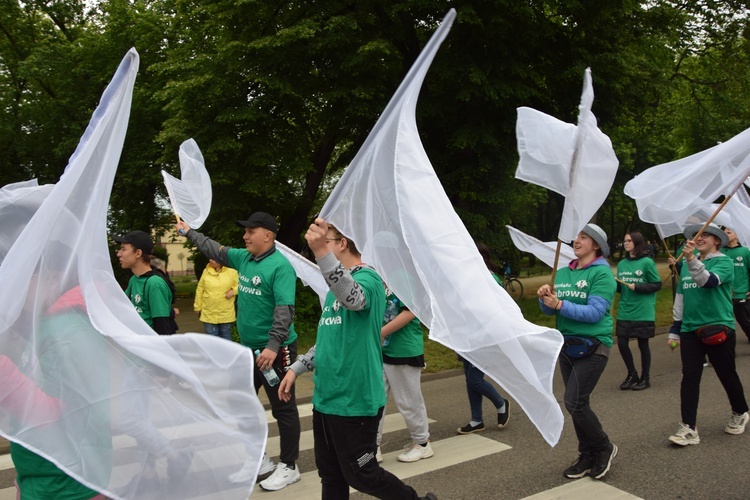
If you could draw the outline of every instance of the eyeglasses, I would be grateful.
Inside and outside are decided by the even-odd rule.
[[[338,241],[342,239],[343,238],[326,238],[326,241]]]
[[[627,242],[632,242],[632,239],[625,239],[622,241]]]

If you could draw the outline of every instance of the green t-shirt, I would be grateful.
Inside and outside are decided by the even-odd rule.
[[[269,333],[273,325],[273,317],[275,306],[295,305],[296,274],[291,264],[279,251],[275,251],[259,261],[254,260],[253,256],[244,249],[228,249],[227,256],[229,267],[236,269],[239,275],[237,328],[242,345],[255,349],[265,349],[269,339]],[[282,345],[288,345],[296,340],[297,336],[292,322],[289,329],[289,336]]]
[[[598,296],[608,301],[611,305],[616,289],[616,282],[609,266],[605,265],[591,265],[583,269],[571,269],[567,266],[558,270],[555,280],[555,291],[558,298],[575,304],[587,305],[589,295]],[[595,337],[608,347],[612,345],[613,320],[608,306],[606,313],[597,323],[586,323],[564,317],[561,313],[556,314],[557,328],[563,335],[569,335]]]
[[[750,250],[746,247],[739,246],[731,248],[727,247],[721,249],[721,252],[733,259],[735,273],[732,292],[732,299],[747,299],[747,294],[750,289],[750,283],[748,277],[748,271],[750,264]]]
[[[383,368],[380,335],[385,309],[385,290],[380,277],[374,270],[362,267],[351,273],[354,279],[361,287],[366,298],[366,308],[360,311],[347,310],[336,300],[332,292],[328,292],[322,314],[318,324],[315,361],[313,405],[317,411],[327,414],[342,416],[374,416],[386,402],[385,391],[382,372]]]
[[[424,343],[420,321],[415,317],[402,328],[394,332],[384,340],[382,350],[383,354],[393,358],[406,358],[420,356],[424,354]],[[386,289],[386,308],[383,321],[383,325],[387,324],[395,318],[401,312],[408,309],[390,289]]]
[[[172,293],[168,285],[165,280],[157,275],[147,273],[148,275],[137,276],[133,275],[130,279],[125,292],[138,313],[141,317],[148,325],[153,327],[153,318],[170,317],[172,310]]]
[[[619,303],[617,316],[618,320],[641,321],[655,321],[655,313],[656,293],[637,293],[622,283],[620,287],[621,297]],[[653,260],[646,255],[633,260],[625,259],[619,262],[617,268],[617,278],[624,282],[636,284],[657,283],[661,281]]]
[[[86,421],[88,426],[67,426],[66,434],[69,441],[82,448],[97,448],[102,459],[96,463],[87,462],[89,468],[85,472],[90,479],[96,478],[100,484],[107,484],[112,468],[110,457],[112,445],[110,424],[110,373],[106,370],[108,351],[106,338],[94,329],[83,311],[69,310],[42,319],[35,344],[21,358],[25,360],[36,359],[38,363],[19,364],[19,369],[28,375],[31,369],[40,369],[42,374],[38,377],[41,389],[50,396],[61,399],[64,408],[78,408],[79,416],[74,418],[78,421]],[[53,463],[21,445],[11,441],[10,451],[23,499],[47,499],[80,500],[92,498],[99,493],[71,478]],[[46,441],[44,434],[51,434],[49,440],[56,440],[65,425],[65,421],[53,426],[39,426],[33,430],[38,441]],[[85,368],[86,362],[96,358],[105,368],[93,374]],[[79,464],[70,464],[75,470]]]
[[[680,275],[680,282],[677,292],[683,295],[683,310],[681,332],[689,332],[694,331],[701,327],[711,325],[723,325],[733,329],[735,326],[731,295],[732,284],[734,279],[734,267],[732,259],[723,255],[704,260],[703,262],[707,271],[717,275],[721,283],[718,287],[710,288],[699,287],[693,280],[689,272],[687,263],[682,267]]]

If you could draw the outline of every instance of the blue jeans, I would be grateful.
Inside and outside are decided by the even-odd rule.
[[[225,339],[230,340],[232,339],[231,335],[232,329],[232,323],[212,324],[208,323],[204,323],[205,333],[215,336],[218,336]]]
[[[483,422],[482,413],[482,396],[487,397],[493,404],[498,409],[503,406],[504,400],[495,387],[484,379],[485,374],[479,369],[465,359],[462,359],[464,366],[466,381],[467,392],[471,411],[471,420],[477,422]]]
[[[580,454],[592,458],[599,452],[604,451],[609,445],[609,439],[597,417],[591,408],[589,402],[590,396],[606,366],[609,358],[601,354],[593,354],[588,357],[580,359],[571,359],[562,353],[559,358],[560,369],[565,387],[564,400],[565,407],[571,416],[579,443],[578,449]]]

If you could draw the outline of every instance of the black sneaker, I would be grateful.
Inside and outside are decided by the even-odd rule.
[[[598,453],[590,472],[590,475],[596,479],[601,479],[606,475],[610,468],[613,459],[617,456],[618,450],[617,446],[612,443],[609,443],[608,447],[604,450]]]
[[[629,390],[635,385],[639,382],[638,373],[630,373],[623,382],[620,386],[620,390]]]
[[[469,434],[484,431],[485,427],[483,423],[479,423],[477,426],[473,426],[469,423],[464,426],[457,429],[457,434]]]
[[[508,400],[504,398],[505,406],[505,411],[500,413],[498,413],[498,428],[502,428],[506,426],[509,420],[509,408],[510,404]]]
[[[419,496],[419,500],[437,500],[437,496],[434,494],[430,492],[425,495],[426,496],[420,497]]]
[[[575,479],[581,478],[588,474],[593,466],[594,460],[592,457],[581,454],[575,462],[569,467],[563,473],[566,478]]]
[[[632,386],[632,390],[637,391],[645,390],[646,389],[650,388],[650,383],[649,378],[645,377],[641,377],[641,380],[636,384]]]

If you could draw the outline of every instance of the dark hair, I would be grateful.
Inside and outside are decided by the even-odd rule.
[[[500,272],[498,267],[492,259],[491,252],[488,246],[481,242],[477,242],[476,245],[479,252],[483,259],[485,264],[490,271],[496,273],[496,274]]]
[[[636,258],[639,258],[646,255],[646,248],[645,241],[643,236],[640,232],[634,231],[627,234],[630,236],[634,246],[633,252]]]
[[[351,253],[357,255],[361,255],[354,242],[349,238],[344,235],[333,225],[329,225],[329,229],[335,233],[337,238],[344,239],[347,243],[347,247]]]

